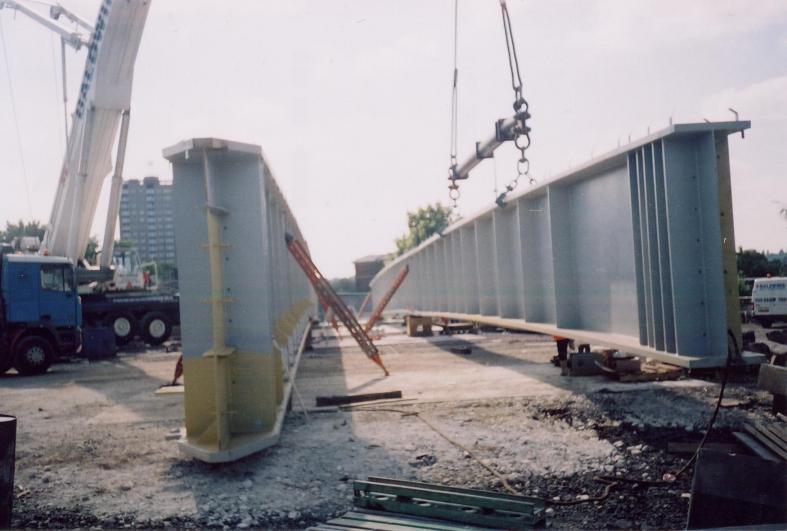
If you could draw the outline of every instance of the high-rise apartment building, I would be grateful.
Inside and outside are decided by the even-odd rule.
[[[173,188],[171,183],[163,183],[156,177],[144,177],[141,182],[137,179],[128,180],[123,183],[119,213],[121,240],[131,241],[136,245],[141,260],[175,264],[175,244],[173,220],[173,202],[172,198]]]

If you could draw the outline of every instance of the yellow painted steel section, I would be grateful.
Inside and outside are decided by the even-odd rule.
[[[184,364],[186,433],[188,444],[199,449],[207,454],[231,451],[235,448],[253,443],[255,438],[263,438],[273,444],[278,436],[277,418],[283,411],[286,394],[284,383],[285,373],[282,354],[274,345],[268,352],[247,352],[224,347],[221,351],[210,350],[202,358],[184,358]],[[299,325],[311,307],[311,300],[305,299],[298,302],[285,313],[276,325],[276,342],[280,345],[286,345],[290,338],[299,332]]]

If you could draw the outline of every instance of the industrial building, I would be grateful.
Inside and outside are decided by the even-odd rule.
[[[175,265],[176,260],[175,233],[173,218],[173,188],[171,182],[162,182],[158,177],[150,176],[141,179],[130,179],[123,182],[120,204],[119,217],[120,239],[134,243],[142,260]]]
[[[369,291],[371,281],[380,270],[382,270],[386,263],[391,260],[391,255],[384,254],[382,255],[368,255],[358,259],[353,262],[355,269],[355,287],[357,292],[365,292]]]

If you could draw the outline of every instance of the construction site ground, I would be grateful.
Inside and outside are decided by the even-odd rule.
[[[601,376],[565,378],[549,361],[556,352],[551,337],[495,331],[410,339],[399,322],[382,325],[383,337],[377,342],[391,375],[387,379],[347,337],[337,341],[330,329],[315,330],[314,350],[304,353],[296,381],[298,392],[277,446],[229,465],[210,465],[182,456],[175,441],[183,422],[182,395],[155,396],[153,392],[170,378],[179,353],[155,349],[123,353],[109,361],[60,363],[46,375],[24,379],[13,372],[0,377],[0,411],[18,416],[14,527],[161,527],[300,528],[342,513],[352,506],[352,479],[381,476],[503,491],[502,478],[522,494],[551,500],[580,501],[600,495],[605,485],[596,476],[617,475],[640,479],[660,479],[665,472],[676,472],[689,456],[667,453],[667,442],[700,440],[720,390],[713,378],[630,384],[617,383]],[[691,475],[690,471],[667,487],[626,482],[614,487],[606,499],[571,505],[549,505],[547,525],[556,528],[678,528],[686,525]],[[730,441],[729,431],[747,419],[768,416],[772,396],[757,390],[752,374],[734,374],[727,390],[728,406],[721,410],[712,441]],[[316,396],[402,391],[401,401],[357,405],[353,411],[314,407]],[[470,354],[455,354],[450,347],[471,346]]]

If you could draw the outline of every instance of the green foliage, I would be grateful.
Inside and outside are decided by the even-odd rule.
[[[415,212],[407,212],[409,232],[396,240],[397,252],[397,256],[402,254],[411,249],[416,247],[435,233],[441,233],[453,221],[451,208],[437,203],[419,209]]]
[[[754,250],[744,250],[740,247],[737,253],[737,266],[739,276],[745,278],[756,278],[768,276],[780,276],[787,275],[787,264],[778,260],[769,260],[764,253]]]
[[[0,230],[0,242],[11,242],[14,238],[24,236],[30,236],[37,237],[42,241],[46,230],[46,227],[36,220],[26,223],[21,220],[17,223],[6,222],[6,230]]]
[[[126,249],[133,248],[135,247],[135,243],[133,241],[127,240],[116,240],[114,246],[115,249]]]
[[[91,264],[95,265],[96,263],[98,245],[99,245],[97,238],[95,236],[91,236],[88,242],[85,253],[85,259]]]
[[[347,277],[345,278],[340,278],[330,279],[329,282],[333,289],[337,292],[355,292],[356,288],[355,277]]]

